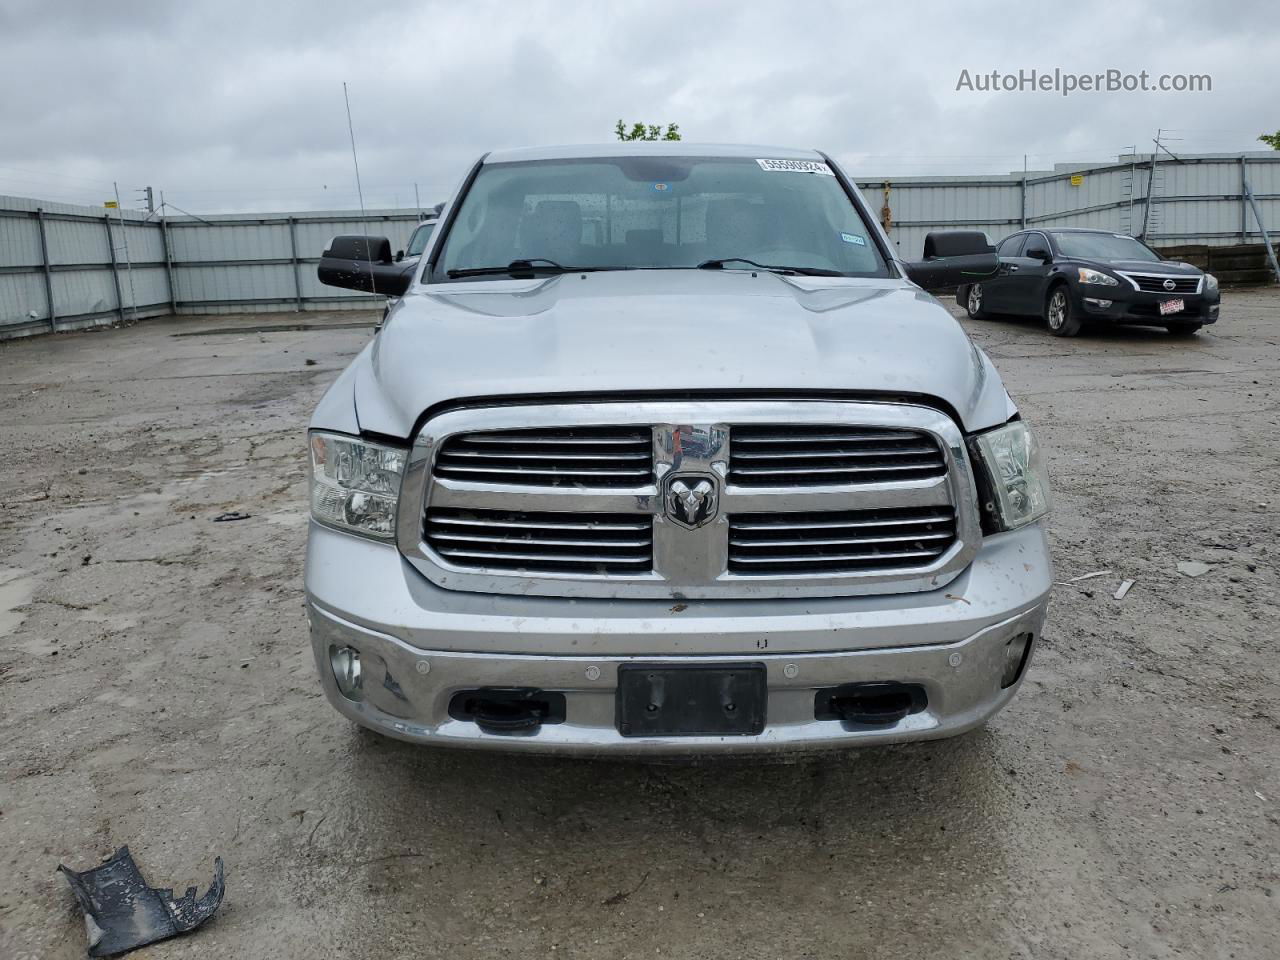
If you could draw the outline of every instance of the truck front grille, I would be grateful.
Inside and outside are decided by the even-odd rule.
[[[946,461],[936,442],[926,434],[913,431],[857,427],[773,425],[731,428],[729,479],[734,484],[761,486],[804,486],[897,481],[939,476],[946,472]]]
[[[473,510],[432,508],[426,513],[425,532],[428,544],[453,566],[532,572],[545,571],[611,575],[632,575],[652,570],[652,518],[633,514],[604,514]]]
[[[728,570],[752,576],[847,572],[870,569],[898,569],[924,566],[940,558],[956,540],[955,512],[952,508],[931,508],[829,512],[777,513],[729,515]]]
[[[1200,278],[1196,276],[1188,277],[1175,277],[1135,274],[1124,274],[1132,280],[1139,290],[1158,293],[1169,293],[1193,294],[1199,291]],[[1167,279],[1174,285],[1170,288],[1164,287]]]
[[[592,427],[516,430],[463,434],[450,437],[439,453],[435,468],[437,476],[487,483],[545,486],[634,487],[650,482],[653,471],[652,435],[649,429],[605,426]]]
[[[405,557],[436,585],[455,590],[536,596],[687,600],[880,595],[936,590],[967,567],[982,542],[975,489],[960,428],[942,412],[917,404],[838,400],[644,399],[514,403],[444,411],[426,422],[415,442],[402,489],[396,541]]]

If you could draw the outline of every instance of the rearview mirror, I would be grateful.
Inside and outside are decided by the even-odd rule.
[[[390,241],[384,237],[353,235],[335,236],[323,254],[317,272],[318,278],[323,284],[388,296],[402,296],[407,289],[413,271],[395,263],[392,256]]]
[[[924,260],[904,263],[908,278],[925,289],[941,289],[985,278],[995,273],[999,265],[999,259],[985,234],[980,231],[943,231],[929,233],[924,240]]]

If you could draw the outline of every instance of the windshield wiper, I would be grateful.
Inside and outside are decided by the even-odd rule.
[[[456,278],[492,275],[510,275],[531,274],[537,272],[556,274],[599,271],[614,268],[579,266],[564,266],[552,260],[544,258],[516,259],[505,266],[495,266],[455,269],[448,270],[446,275],[451,279]]]
[[[724,269],[725,265],[731,263],[743,263],[762,270],[787,275],[824,276],[846,276],[841,271],[822,268],[795,266],[773,265],[764,264],[742,257],[725,258],[705,260],[697,265],[697,269]]]

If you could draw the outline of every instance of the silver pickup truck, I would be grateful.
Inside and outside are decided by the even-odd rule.
[[[397,298],[381,331],[328,390],[310,423],[311,517],[305,579],[313,648],[327,698],[348,718],[389,736],[432,745],[593,754],[801,750],[952,736],[979,726],[1013,698],[1040,637],[1052,575],[1042,522],[1050,500],[1039,449],[989,361],[925,287],[952,285],[994,272],[997,260],[982,234],[931,234],[921,262],[901,262],[853,184],[820,151],[667,143],[494,151],[474,164],[445,210],[416,271],[402,277],[384,238],[335,237],[318,268],[323,282]]]

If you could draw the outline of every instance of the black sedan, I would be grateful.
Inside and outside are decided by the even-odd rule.
[[[1042,317],[1055,336],[1075,336],[1086,322],[1163,326],[1173,334],[1189,335],[1218,320],[1220,296],[1216,278],[1191,264],[1165,260],[1154,250],[1133,237],[1100,230],[1070,229],[1036,229],[1017,232],[998,245],[999,271],[988,279],[958,287],[957,299],[974,319],[1000,314]]]

